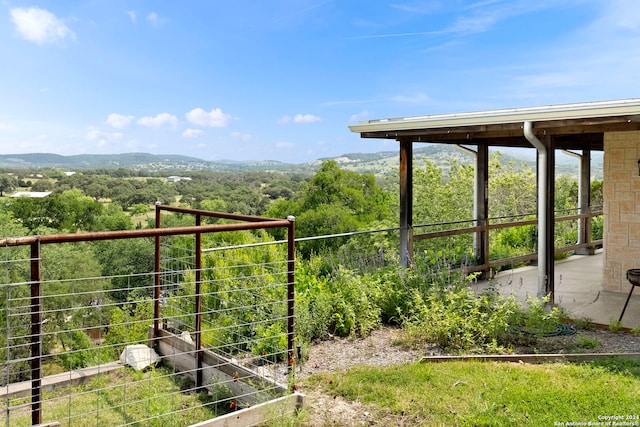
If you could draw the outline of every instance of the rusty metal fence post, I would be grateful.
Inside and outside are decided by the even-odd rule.
[[[195,357],[196,363],[196,391],[202,391],[203,385],[203,360],[202,337],[202,251],[202,234],[198,232],[195,235],[195,321],[195,347],[196,353]],[[201,226],[202,218],[200,214],[196,214],[196,226]]]
[[[295,340],[294,331],[295,327],[294,314],[295,282],[295,217],[291,215],[286,218],[289,222],[288,231],[288,270],[287,303],[287,338],[288,356],[290,363],[294,360],[294,350]]]
[[[35,425],[42,423],[42,412],[41,403],[42,399],[41,380],[41,368],[42,332],[41,328],[42,322],[42,300],[41,277],[41,260],[40,241],[37,240],[31,244],[31,252],[30,257],[31,261],[31,299],[30,303],[31,323],[31,364],[32,390],[32,403],[31,408],[32,424]]]
[[[160,257],[161,247],[161,235],[155,235],[154,241],[155,245],[154,264],[154,304],[153,327],[153,347],[157,345],[156,341],[159,336],[160,303],[161,293],[161,279],[160,275],[161,269],[161,261]],[[155,225],[156,229],[161,228],[161,206],[157,203],[155,206]]]

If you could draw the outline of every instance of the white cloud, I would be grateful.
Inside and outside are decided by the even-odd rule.
[[[44,9],[33,7],[28,9],[20,8],[15,8],[10,10],[12,20],[18,32],[25,39],[40,44],[53,43],[64,39],[68,37],[74,39],[75,35],[63,22],[50,12]]]
[[[277,120],[277,124],[283,125],[292,122],[300,124],[307,123],[311,123],[318,122],[322,120],[320,117],[315,116],[311,114],[298,114],[293,117],[286,115]]]
[[[111,126],[115,128],[121,129],[129,126],[135,118],[134,116],[130,115],[126,116],[115,113],[111,113],[107,119],[107,123]]]
[[[349,120],[351,122],[356,122],[364,120],[368,117],[369,117],[370,114],[368,110],[364,110],[360,112],[352,115]]]
[[[321,118],[313,115],[311,114],[298,114],[293,119],[294,123],[312,123],[321,121]]]
[[[7,123],[0,122],[0,131],[10,131],[15,130],[15,126],[12,125]]]
[[[133,23],[135,24],[137,19],[137,15],[135,11],[126,11],[127,15],[128,15],[132,22]]]
[[[146,18],[148,21],[154,25],[158,25],[159,23],[159,17],[157,13],[153,12],[152,12],[148,14]]]
[[[609,0],[601,9],[600,19],[595,22],[594,29],[605,31],[626,30],[635,31],[640,29],[640,10],[637,6],[637,0]]]
[[[232,137],[236,139],[240,139],[241,141],[246,142],[250,141],[253,139],[252,135],[248,134],[244,134],[239,132],[233,132],[231,135]]]
[[[196,108],[185,114],[188,121],[201,126],[212,127],[226,127],[232,118],[229,114],[225,114],[220,108],[212,109],[209,113],[200,108]]]
[[[95,141],[99,147],[103,147],[108,146],[111,142],[119,140],[123,137],[123,133],[114,133],[104,132],[92,126],[87,129],[86,139],[89,141]]]
[[[174,127],[178,125],[179,121],[176,116],[172,115],[168,113],[161,113],[153,117],[148,116],[138,119],[138,124],[151,128],[158,129],[164,126]]]
[[[205,133],[201,130],[188,128],[183,132],[182,136],[186,138],[197,138],[203,135]]]

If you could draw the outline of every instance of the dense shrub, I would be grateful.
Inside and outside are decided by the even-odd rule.
[[[300,263],[296,273],[296,332],[300,340],[309,341],[330,335],[347,336],[364,336],[381,323],[381,311],[379,305],[375,301],[375,297],[380,291],[377,287],[380,282],[369,280],[368,276],[357,275],[352,271],[340,267],[326,275],[320,274],[323,265],[319,258],[312,258],[308,263]]]
[[[64,351],[56,356],[62,366],[69,370],[73,370],[108,362],[113,360],[112,353],[109,349],[104,349],[94,345],[89,336],[84,332],[80,330],[71,330],[60,335],[60,341]]]
[[[457,270],[451,269],[446,259],[422,258],[414,260],[414,265],[408,269],[393,265],[358,274],[338,266],[328,273],[323,261],[317,258],[298,266],[296,278],[296,333],[299,341],[303,343],[333,334],[341,336],[363,336],[382,323],[401,325],[407,331],[408,343],[414,345],[435,344],[448,351],[481,352],[503,352],[524,341],[529,343],[557,327],[562,314],[556,309],[547,312],[546,300],[531,298],[525,303],[516,302],[515,297],[503,297],[493,289],[477,295],[470,286],[470,277],[465,277]]]

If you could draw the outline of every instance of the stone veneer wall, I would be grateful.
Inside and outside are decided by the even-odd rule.
[[[640,178],[638,168],[638,159],[640,159],[640,132],[614,132],[606,133],[604,137],[603,191],[604,195],[604,240],[603,263],[603,277],[602,286],[604,290],[627,293],[630,285],[626,279],[626,270],[633,268],[640,268]]]

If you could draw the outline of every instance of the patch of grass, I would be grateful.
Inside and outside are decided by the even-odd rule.
[[[618,320],[610,319],[609,326],[609,330],[613,332],[617,332],[621,330],[622,330],[623,327],[622,322]]]
[[[640,362],[621,359],[581,365],[571,364],[545,364],[535,365],[492,362],[451,362],[436,364],[417,363],[385,368],[360,367],[344,373],[315,375],[307,380],[308,385],[318,387],[327,393],[366,404],[376,419],[388,424],[401,420],[411,420],[411,425],[506,426],[516,425],[547,426],[562,422],[597,422],[600,414],[636,414],[640,392]]]
[[[640,361],[630,359],[621,357],[613,357],[604,359],[591,362],[590,365],[606,369],[607,371],[633,377],[637,380],[640,380]]]
[[[197,394],[191,391],[192,385],[184,382],[183,375],[175,376],[169,368],[159,368],[143,372],[126,369],[98,377],[83,385],[58,390],[51,392],[45,392],[42,406],[43,422],[58,421],[62,427],[87,425],[106,426],[126,424],[164,427],[169,426],[186,426],[215,417],[229,411],[230,391],[223,397],[219,392],[217,398],[222,398],[221,403],[214,404],[211,397],[202,393]],[[27,408],[11,410],[8,426],[31,426],[31,415]],[[12,407],[28,403],[31,398],[20,398],[9,401]],[[4,412],[0,421],[3,425],[7,420]]]
[[[593,349],[597,348],[600,344],[597,338],[593,337],[588,337],[580,334],[576,336],[576,343],[579,348],[586,349]]]

